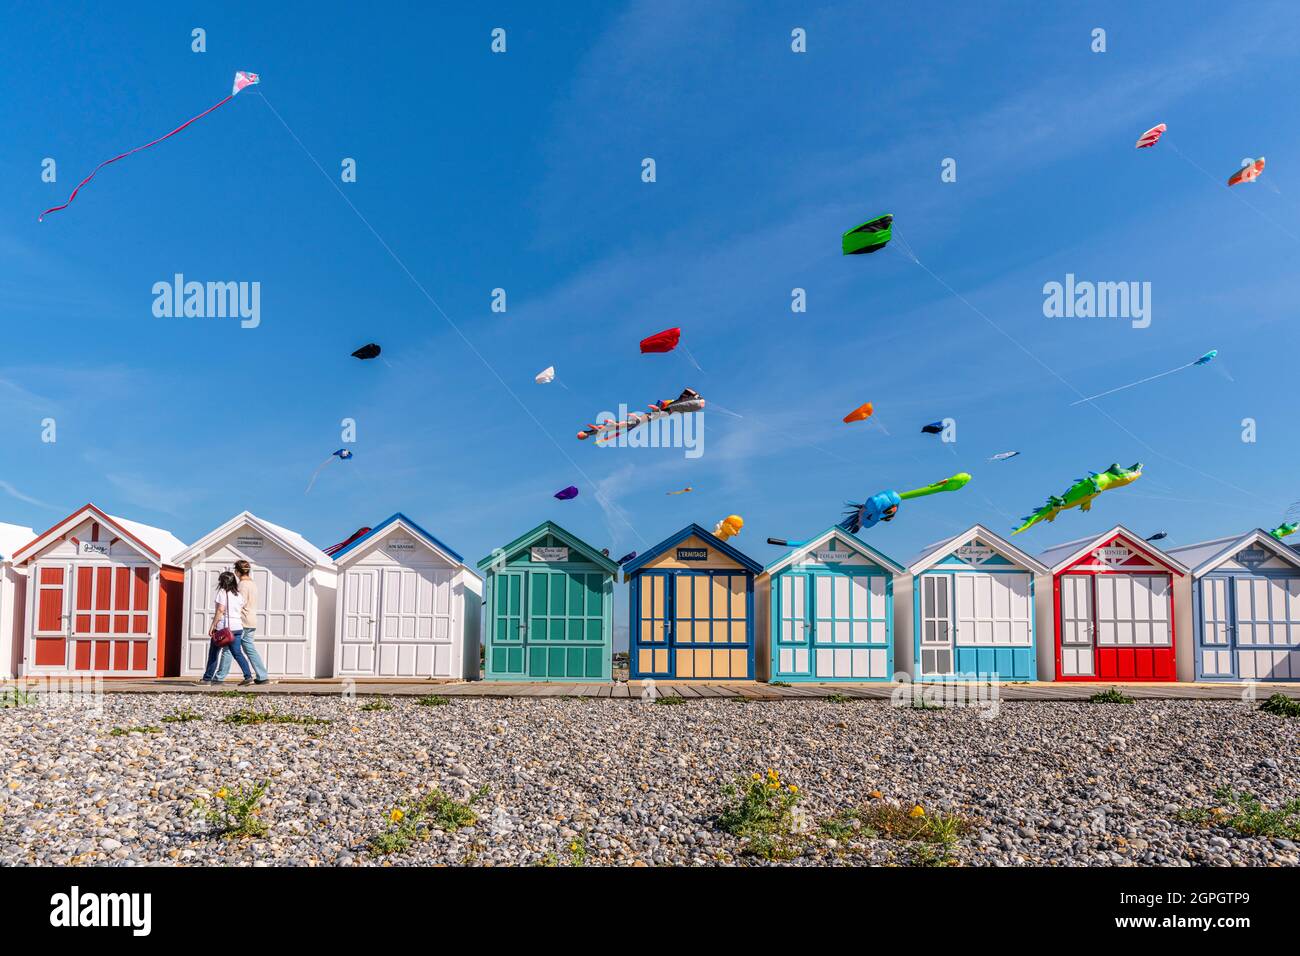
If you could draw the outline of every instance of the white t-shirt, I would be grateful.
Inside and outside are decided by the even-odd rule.
[[[233,631],[242,630],[241,614],[244,603],[243,597],[237,592],[228,592],[217,589],[215,596],[214,605],[220,605],[225,607],[226,613],[218,617],[217,628],[228,627]]]

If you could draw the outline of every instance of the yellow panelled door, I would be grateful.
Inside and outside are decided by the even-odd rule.
[[[671,676],[670,661],[669,592],[670,576],[664,573],[644,572],[637,578],[640,591],[640,616],[638,622],[638,643],[636,667],[643,676],[666,677]]]

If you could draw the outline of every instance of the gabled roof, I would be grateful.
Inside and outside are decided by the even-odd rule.
[[[176,564],[186,565],[202,557],[206,550],[240,527],[246,525],[259,531],[308,565],[320,567],[332,567],[331,558],[299,534],[260,518],[245,510],[173,557]]]
[[[8,560],[16,550],[31,540],[36,535],[33,529],[21,526],[0,522],[0,560]]]
[[[1168,553],[1189,565],[1194,576],[1199,576],[1215,569],[1243,549],[1253,545],[1262,547],[1293,566],[1300,567],[1300,554],[1262,529],[1257,528],[1243,535],[1226,537],[1170,549]]]
[[[348,555],[354,554],[368,542],[386,534],[389,528],[399,526],[419,537],[453,563],[464,566],[464,560],[462,556],[421,527],[402,513],[395,513],[375,526],[367,533],[357,538],[333,555],[332,561],[337,564],[345,560]]]
[[[762,565],[697,524],[692,523],[622,566],[625,578],[639,570],[650,560],[689,537],[698,537],[710,547],[715,548],[753,573],[758,574],[762,572]]]
[[[109,515],[92,504],[87,504],[39,535],[14,552],[13,559],[17,561],[25,561],[57,539],[74,529],[77,525],[90,518],[117,532],[145,555],[158,564],[174,565],[175,555],[184,550],[186,545],[167,530]]]
[[[612,574],[617,575],[618,567],[616,562],[574,535],[553,522],[548,520],[522,535],[503,547],[483,558],[477,564],[478,568],[485,569],[491,565],[502,555],[511,555],[549,534],[563,541],[571,548],[578,551],[591,562]]]
[[[1097,547],[1103,542],[1121,535],[1132,545],[1152,560],[1179,574],[1187,573],[1189,568],[1180,561],[1121,525],[1116,525],[1105,533],[1064,543],[1046,550],[1038,556],[1053,574],[1073,563],[1085,554]]]
[[[814,538],[792,549],[784,555],[766,566],[765,572],[771,575],[790,564],[803,555],[813,551],[833,538],[841,540],[860,555],[897,574],[905,570],[903,566],[838,526],[835,524]]]
[[[1005,558],[1027,570],[1041,574],[1047,573],[1048,569],[1045,564],[1009,542],[1004,538],[980,524],[976,524],[959,534],[927,546],[912,562],[907,569],[910,574],[918,574],[932,567],[950,553],[977,538],[985,542]]]

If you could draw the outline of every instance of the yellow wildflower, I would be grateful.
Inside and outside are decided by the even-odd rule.
[[[779,773],[773,769],[768,768],[767,775],[769,779],[775,780],[779,778]]]
[[[925,810],[919,804],[914,806],[908,815],[912,818],[919,818],[925,816]]]
[[[792,784],[787,787],[791,793],[796,794],[798,793],[798,787]]]
[[[752,779],[756,781],[761,780],[761,775],[755,771],[752,775]]]
[[[229,795],[229,791],[226,787],[222,787],[214,794],[220,799],[225,799]]]
[[[404,818],[405,814],[400,808],[393,808],[390,812],[389,817],[390,823],[398,823]]]

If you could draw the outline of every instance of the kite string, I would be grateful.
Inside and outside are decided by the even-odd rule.
[[[1083,397],[1082,392],[1069,382],[1059,373],[1003,329],[916,257],[916,264],[974,313],[1036,363],[1078,396]],[[1095,403],[1085,398],[1088,405],[1152,454],[1241,493],[1276,506],[1274,503],[1250,491],[1158,451]]]
[[[1197,362],[1190,362],[1173,369],[1147,377],[1129,384],[1123,385],[1071,403],[1071,407],[1130,388],[1137,386],[1194,366]]]
[[[643,545],[649,545],[646,540],[613,502],[609,500],[596,482],[591,479],[539,420],[527,404],[523,402],[502,376],[452,319],[382,236],[353,203],[270,102],[261,90],[255,91],[306,155],[417,289],[435,309],[448,325],[526,414],[591,488],[606,514],[612,512],[626,525]]]
[[[183,130],[191,124],[212,112],[232,99],[236,94],[232,93],[201,113],[193,117],[178,127],[150,142],[130,150],[101,163],[86,177],[76,186],[65,203],[45,210],[38,218],[38,222],[42,221],[45,216],[52,212],[64,209],[72,203],[81,188],[91,181],[100,169],[121,159],[157,144]]]

